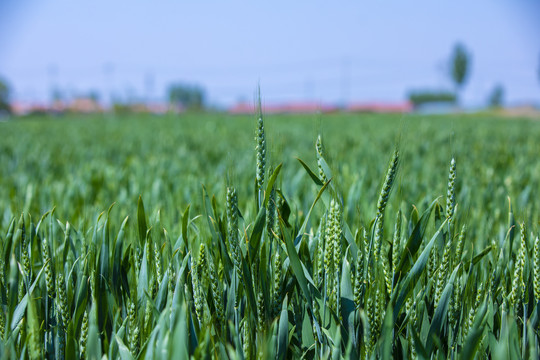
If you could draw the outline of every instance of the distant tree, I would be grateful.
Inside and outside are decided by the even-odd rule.
[[[0,113],[11,113],[11,110],[9,102],[10,93],[10,89],[6,81],[0,78]]]
[[[488,103],[489,107],[494,108],[498,108],[503,106],[504,98],[504,90],[503,85],[499,84],[494,87],[488,99]]]
[[[435,103],[444,104],[442,103],[451,104],[455,104],[456,100],[456,96],[453,92],[445,91],[427,91],[414,91],[410,92],[408,96],[411,103],[416,107],[431,103]]]
[[[98,103],[100,99],[100,96],[99,91],[95,90],[92,90],[88,92],[87,97],[91,100],[96,103]]]
[[[56,87],[51,90],[51,92],[50,97],[53,102],[59,102],[63,100],[64,99],[64,95],[60,89]]]
[[[185,108],[189,109],[200,110],[204,108],[205,102],[205,92],[203,88],[199,86],[181,83],[177,83],[169,86],[168,91],[168,97],[171,104],[179,105]]]
[[[450,60],[450,75],[456,89],[456,93],[460,91],[466,82],[469,76],[470,70],[471,56],[463,44],[457,43],[454,47]]]

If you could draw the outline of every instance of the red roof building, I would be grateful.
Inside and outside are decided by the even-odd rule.
[[[394,103],[370,102],[372,103],[351,103],[346,107],[346,111],[353,112],[364,112],[387,113],[407,113],[413,111],[413,106],[410,102]]]

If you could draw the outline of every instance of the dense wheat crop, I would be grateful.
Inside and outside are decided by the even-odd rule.
[[[526,119],[512,120],[476,115],[445,116],[344,114],[297,116],[259,115],[236,117],[220,114],[187,114],[179,116],[161,116],[30,118],[0,124],[0,353],[7,358],[88,358],[93,359],[214,358],[227,359],[339,358],[537,359],[539,350],[540,248],[539,232],[540,208],[540,123]]]

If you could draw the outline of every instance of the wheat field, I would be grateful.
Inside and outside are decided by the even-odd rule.
[[[0,294],[0,352],[5,358],[98,359],[210,358],[229,359],[410,359],[537,359],[539,351],[540,247],[539,233],[540,147],[540,123],[529,119],[504,119],[492,114],[434,116],[366,114],[278,115],[231,116],[224,114],[187,113],[178,116],[122,115],[67,115],[61,118],[33,117],[0,123]]]

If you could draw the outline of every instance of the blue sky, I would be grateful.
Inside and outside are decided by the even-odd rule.
[[[0,0],[0,74],[12,85],[15,99],[39,101],[49,99],[52,88],[58,88],[70,97],[96,89],[106,101],[113,96],[119,99],[164,99],[167,84],[176,81],[198,83],[205,87],[210,101],[215,104],[230,105],[241,99],[250,100],[259,81],[265,102],[312,100],[320,102],[367,101],[403,101],[409,89],[448,89],[452,87],[448,75],[448,59],[455,42],[462,41],[472,54],[472,72],[463,94],[464,103],[474,106],[483,104],[492,88],[499,83],[504,85],[507,103],[540,102],[540,2],[532,0],[378,1],[220,1],[140,1]]]

